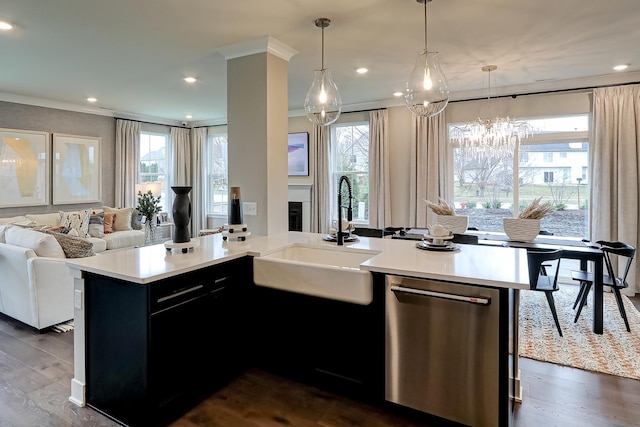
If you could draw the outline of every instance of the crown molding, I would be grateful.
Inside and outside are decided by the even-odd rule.
[[[259,38],[245,41],[221,47],[217,49],[225,58],[227,60],[259,53],[267,52],[279,57],[288,62],[298,51],[270,36],[265,36]]]
[[[93,107],[44,99],[36,98],[13,94],[0,92],[0,101],[37,106],[41,107],[57,109],[76,112],[107,116],[113,116],[113,111],[98,107]]]

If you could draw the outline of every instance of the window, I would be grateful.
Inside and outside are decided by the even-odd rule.
[[[369,122],[357,122],[332,125],[331,130],[331,150],[333,171],[332,172],[332,180],[335,190],[331,191],[332,205],[337,207],[337,185],[340,177],[344,175],[348,177],[352,184],[353,206],[353,222],[362,225],[368,225],[369,221]],[[343,188],[343,204],[347,200],[348,194],[346,188]],[[337,211],[335,216],[337,220]]]
[[[554,181],[554,173],[549,171],[545,172],[544,173],[544,183],[553,183]]]
[[[206,175],[207,182],[206,189],[206,205],[207,213],[212,215],[224,217],[224,222],[227,222],[228,210],[228,147],[227,134],[214,134],[208,136],[207,143],[207,157],[208,161]]]
[[[157,181],[162,182],[161,199],[161,204],[166,211],[167,208],[164,203],[167,199],[166,187],[168,166],[167,155],[169,135],[156,133],[145,132],[141,132],[140,136],[139,151],[139,177],[138,182],[153,182]]]
[[[502,218],[514,216],[525,206],[537,197],[542,196],[542,201],[551,201],[557,211],[542,220],[541,228],[560,236],[588,237],[588,224],[589,192],[587,183],[589,156],[588,131],[588,115],[577,115],[528,120],[535,130],[533,137],[522,140],[516,155],[501,159],[468,158],[462,149],[454,148],[453,182],[455,207],[458,214],[469,215],[469,226],[485,231],[503,232]],[[556,157],[553,153],[564,153]]]

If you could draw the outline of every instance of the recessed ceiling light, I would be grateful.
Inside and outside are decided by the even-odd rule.
[[[196,82],[197,79],[194,77],[188,76],[190,77],[186,77],[185,76],[184,81],[188,83],[192,83]]]
[[[0,21],[0,30],[11,30],[13,27],[13,25],[9,23],[4,21]]]
[[[193,116],[191,115],[186,115],[185,117],[188,119],[192,119]]]
[[[89,102],[92,103],[93,103],[97,102],[97,98],[93,97],[89,97],[85,99]]]
[[[628,67],[628,65],[626,64],[622,64],[620,65],[614,66],[613,69],[617,71],[621,71],[627,69]]]
[[[360,67],[356,69],[356,72],[359,74],[364,74],[368,72],[368,69],[364,67]]]
[[[397,91],[399,92],[395,92],[392,94],[396,97],[399,97],[403,95],[403,92],[401,92]]]

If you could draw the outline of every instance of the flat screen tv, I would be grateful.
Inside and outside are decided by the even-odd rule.
[[[288,176],[309,176],[309,134],[306,132],[299,132],[297,133],[288,133]]]

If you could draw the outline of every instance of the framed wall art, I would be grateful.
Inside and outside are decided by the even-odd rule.
[[[309,134],[306,132],[300,132],[298,133],[288,133],[288,176],[309,176]]]
[[[96,137],[77,136],[53,133],[53,205],[85,203],[101,201],[101,139]]]
[[[0,129],[0,208],[45,205],[49,204],[50,180],[50,134],[45,132],[5,129]]]

